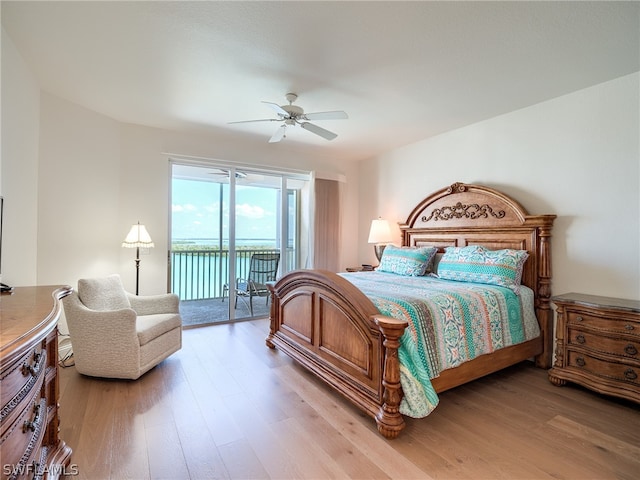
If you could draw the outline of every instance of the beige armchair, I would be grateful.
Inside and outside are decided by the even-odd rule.
[[[79,279],[77,291],[63,299],[64,310],[72,345],[76,368],[79,373],[96,377],[136,379],[182,347],[182,322],[179,312],[179,297],[173,293],[149,296],[136,296],[125,291],[118,274],[99,279]]]

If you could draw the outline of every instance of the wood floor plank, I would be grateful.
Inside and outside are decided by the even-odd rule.
[[[355,479],[364,478],[389,478],[384,472],[373,464],[370,460],[353,448],[352,442],[339,433],[328,419],[324,417],[295,392],[293,391],[286,395],[288,399],[283,399],[286,403],[288,412],[305,431],[311,434],[314,446],[320,449],[334,461],[347,477]]]
[[[281,445],[278,437],[265,420],[255,409],[250,401],[244,395],[236,395],[232,396],[225,396],[224,400],[235,421],[243,433],[248,444],[252,449],[271,478],[304,478],[303,470],[298,469],[296,463]]]
[[[629,475],[640,460],[640,448],[636,445],[632,445],[605,434],[597,430],[587,427],[562,416],[558,415],[546,423],[558,430],[557,438],[562,439],[571,450],[573,457],[587,456],[590,461],[600,464],[600,471],[606,473],[599,473],[599,478],[609,478],[635,480],[639,477],[637,471]]]
[[[563,416],[558,415],[548,422],[549,425],[569,433],[576,438],[581,438],[589,441],[597,445],[601,448],[613,448],[617,454],[628,458],[635,461],[640,460],[640,444],[630,444],[596,430],[590,428]]]
[[[325,394],[310,382],[303,380],[298,370],[284,365],[278,369],[280,375],[288,380],[298,376],[297,390],[306,401],[332,424],[336,430],[353,444],[353,448],[361,452],[375,465],[392,478],[395,474],[404,479],[417,478],[430,478],[426,474],[405,459],[399,459],[388,442],[380,436],[371,435],[374,423],[368,426],[362,422],[363,416],[355,415],[352,410],[344,405],[338,405],[333,398]]]
[[[310,431],[302,426],[296,418],[289,418],[272,424],[271,427],[280,440],[282,446],[296,462],[299,467],[299,471],[303,472],[303,478],[312,479],[345,479],[350,477],[347,474],[331,456],[317,444],[314,432]]]
[[[441,405],[427,418],[415,419],[412,424],[415,428],[408,432],[419,444],[422,448],[414,448],[405,454],[423,468],[431,472],[435,478],[474,478],[509,479],[528,478],[532,473],[518,462],[513,462],[512,457],[508,451],[501,450],[499,446],[489,441],[487,436],[477,433],[466,428],[464,415],[460,415],[461,406],[455,403],[451,393],[447,392],[442,395]],[[422,459],[419,452],[429,452]]]
[[[113,448],[111,454],[111,473],[110,478],[115,479],[145,480],[150,478],[150,470],[149,459],[146,444],[146,432],[143,417],[141,413],[141,406],[146,393],[137,382],[114,382],[113,440]]]
[[[456,418],[459,422],[464,423],[467,429],[485,437],[487,441],[495,441],[499,438],[508,445],[511,456],[538,478],[546,477],[551,478],[564,478],[574,475],[579,475],[583,478],[610,478],[608,469],[600,469],[598,464],[591,458],[585,455],[581,457],[577,465],[569,465],[559,460],[576,453],[569,448],[563,441],[552,435],[544,435],[539,428],[525,430],[527,435],[523,436],[518,421],[519,416],[512,412],[503,415],[500,405],[489,401],[483,404],[482,400],[474,396],[472,392],[463,388],[458,391],[452,391],[452,395],[462,408],[456,412]]]
[[[87,392],[87,401],[84,415],[81,420],[82,424],[80,434],[77,438],[77,442],[81,445],[92,445],[92,451],[80,450],[74,460],[78,467],[81,477],[86,476],[88,471],[92,473],[84,478],[95,479],[110,479],[112,451],[114,439],[113,430],[114,391],[115,387],[114,382],[107,380],[98,380],[92,382]],[[101,452],[97,456],[95,452]]]
[[[192,424],[184,424],[177,427],[178,435],[189,474],[186,478],[195,479],[226,479],[231,478],[218,449],[208,429],[202,425]]]
[[[155,425],[146,428],[150,471],[150,478],[156,480],[171,480],[176,479],[189,478],[189,473],[183,451],[177,431],[172,423],[171,424]]]
[[[230,477],[234,479],[241,479],[266,480],[271,478],[265,469],[257,456],[248,443],[247,439],[242,439],[219,447],[220,453]]]

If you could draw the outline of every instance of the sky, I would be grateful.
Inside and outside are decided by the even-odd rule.
[[[178,179],[173,179],[172,200],[172,239],[205,238],[219,238],[220,193],[218,183]],[[276,239],[277,223],[278,190],[273,188],[266,188],[236,185],[236,239]],[[229,213],[228,204],[228,186],[224,184],[223,211],[223,238],[227,239],[229,223],[228,218]]]

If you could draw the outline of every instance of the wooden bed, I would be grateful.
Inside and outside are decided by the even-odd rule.
[[[405,425],[399,406],[402,396],[398,355],[399,339],[407,325],[406,321],[383,316],[369,299],[349,281],[334,273],[320,270],[298,270],[286,274],[271,287],[270,333],[266,340],[267,346],[280,349],[307,368],[373,417],[381,434],[388,439],[396,438]],[[443,250],[448,246],[482,245],[492,249],[513,249],[528,250],[529,256],[524,266],[522,283],[534,290],[536,315],[541,329],[541,337],[482,356],[444,372],[431,382],[438,393],[452,388],[532,357],[539,368],[549,368],[551,364],[553,333],[553,314],[550,307],[551,259],[550,236],[555,215],[529,215],[518,202],[493,189],[478,185],[456,183],[430,195],[416,206],[401,229],[403,246],[436,246]]]

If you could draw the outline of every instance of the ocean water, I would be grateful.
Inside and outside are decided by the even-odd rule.
[[[208,248],[217,248],[220,243],[220,239],[216,238],[176,238],[172,240],[172,245],[179,246],[184,246],[188,245],[201,246]],[[240,248],[253,247],[259,247],[276,248],[276,239],[258,238],[238,238],[236,241],[236,247]],[[223,249],[228,247],[229,243],[229,239],[225,238],[222,241]]]

